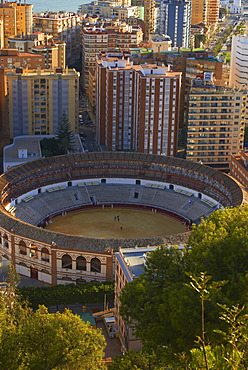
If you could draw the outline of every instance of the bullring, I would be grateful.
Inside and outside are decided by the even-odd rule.
[[[206,216],[218,208],[242,205],[243,197],[242,190],[235,181],[226,175],[209,167],[177,158],[136,153],[110,152],[98,152],[96,153],[79,153],[43,159],[14,167],[0,177],[1,204],[0,209],[0,247],[2,258],[11,260],[16,266],[19,273],[52,284],[62,284],[70,282],[97,281],[113,280],[113,252],[120,248],[175,243],[179,244],[187,241],[188,233],[149,238],[129,239],[101,239],[72,236],[43,229],[44,223],[52,217],[86,207],[113,207],[118,205],[130,207],[151,209],[161,212],[172,214],[184,222],[200,222],[200,218]]]

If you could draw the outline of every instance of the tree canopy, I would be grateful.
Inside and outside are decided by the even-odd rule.
[[[34,312],[27,304],[22,302],[16,292],[16,285],[13,279],[10,285],[9,283],[6,292],[0,294],[0,369],[13,370],[19,369],[36,370],[68,369],[96,370],[105,369],[102,359],[104,354],[105,340],[100,331],[91,327],[88,323],[83,322],[80,317],[75,315],[68,310],[62,313],[49,314],[45,306],[40,306],[38,310]]]
[[[226,282],[222,288],[214,291],[210,299],[205,302],[205,321],[206,343],[214,343],[216,346],[223,343],[223,338],[216,332],[216,328],[224,330],[226,323],[219,320],[220,308],[217,303],[230,305],[247,304],[248,254],[248,206],[239,207],[216,211],[201,223],[198,227],[194,227],[189,240],[189,245],[183,249],[172,247],[160,247],[149,255],[144,273],[132,282],[126,285],[121,294],[121,312],[124,317],[131,325],[135,322],[137,336],[142,339],[145,348],[153,349],[157,351],[162,348],[170,349],[175,352],[188,351],[196,346],[195,340],[201,336],[201,300],[197,292],[187,287],[190,281],[189,274],[199,275],[203,272],[211,276],[213,284],[220,281]]]

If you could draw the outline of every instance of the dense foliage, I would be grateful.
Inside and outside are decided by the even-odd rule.
[[[198,357],[202,359],[202,348],[216,364],[219,360],[219,369],[229,369],[228,365],[221,367],[219,358],[223,358],[223,350],[228,359],[230,341],[220,333],[225,333],[230,322],[219,319],[224,308],[237,307],[238,304],[247,307],[248,265],[248,206],[242,206],[232,209],[218,210],[201,223],[198,227],[194,227],[189,242],[189,246],[184,249],[162,247],[151,253],[147,259],[144,274],[125,286],[121,295],[121,313],[130,324],[135,323],[137,336],[142,339],[145,349],[158,352],[176,353],[187,352],[191,357],[196,362]],[[200,277],[207,277],[205,286],[199,290]],[[247,336],[242,335],[247,342]],[[244,359],[248,356],[245,351]],[[246,308],[242,314],[246,315]],[[196,338],[200,338],[197,345]]]
[[[26,301],[30,302],[32,308],[36,309],[40,305],[44,305],[48,307],[56,305],[65,305],[75,303],[80,303],[83,305],[93,303],[103,303],[104,299],[104,296],[106,293],[108,302],[113,301],[114,297],[114,284],[111,282],[104,282],[100,283],[90,282],[89,283],[79,284],[60,285],[48,287],[24,287],[18,288],[19,293]]]
[[[0,369],[7,370],[44,370],[66,369],[75,370],[94,370],[105,369],[102,360],[104,354],[105,340],[100,331],[96,329],[91,328],[89,324],[84,322],[77,316],[73,314],[68,310],[62,313],[48,314],[46,307],[42,306],[35,312],[24,303],[16,293],[16,284],[13,284],[13,278],[4,293],[0,294]]]

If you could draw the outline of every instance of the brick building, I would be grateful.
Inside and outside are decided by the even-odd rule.
[[[107,56],[98,61],[97,76],[97,102],[96,106],[97,116],[97,139],[99,143],[106,146],[108,150],[137,150],[138,152],[165,155],[175,156],[177,148],[178,118],[181,72],[170,72],[165,66],[149,65],[134,65],[127,59],[112,58]]]

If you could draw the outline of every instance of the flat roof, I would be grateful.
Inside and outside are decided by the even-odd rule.
[[[137,278],[138,276],[144,272],[145,261],[148,253],[152,251],[157,249],[157,246],[154,247],[140,248],[139,247],[135,248],[128,248],[122,249],[122,247],[118,253],[116,253],[116,255],[118,260],[129,282],[133,280],[133,278]]]
[[[29,136],[18,136],[13,139],[13,143],[9,145],[4,147],[3,154],[3,164],[8,163],[11,167],[11,162],[15,165],[24,163],[36,160],[42,158],[40,150],[40,146],[39,142],[45,138],[51,138],[56,135],[31,135]],[[78,134],[75,134],[75,140],[74,149],[77,153],[82,151],[82,146],[80,138]],[[18,150],[23,149],[27,149],[27,158],[18,158]]]

